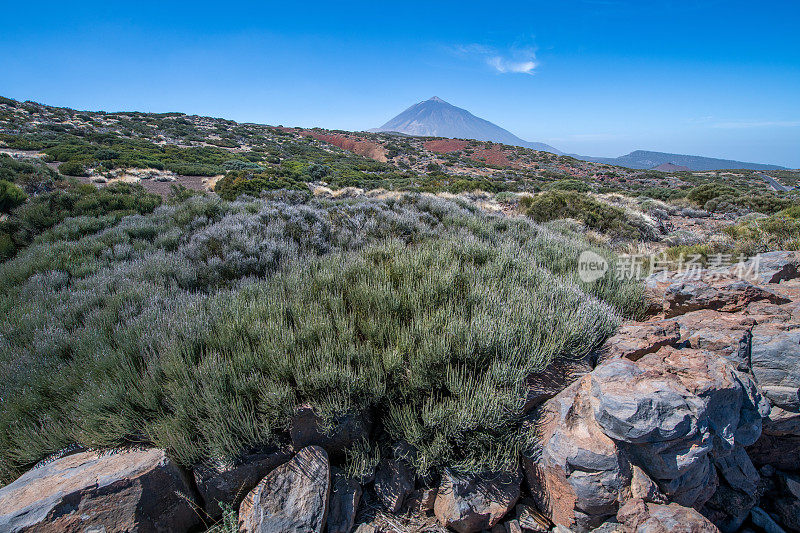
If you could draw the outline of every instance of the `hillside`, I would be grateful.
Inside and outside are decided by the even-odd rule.
[[[575,532],[655,530],[734,531],[766,517],[796,530],[792,491],[798,459],[800,335],[800,197],[797,191],[773,191],[758,171],[703,172],[636,170],[490,141],[272,126],[178,113],[91,112],[0,98],[0,531],[105,531],[385,533]],[[771,179],[796,184],[798,173],[779,170]]]
[[[563,153],[555,148],[544,143],[524,141],[510,132],[484,119],[475,116],[466,110],[452,105],[435,96],[427,100],[413,105],[378,128],[369,131],[376,132],[396,132],[414,136],[480,140],[496,142],[514,146],[520,146],[558,154]]]
[[[683,166],[693,171],[703,171],[733,169],[766,170],[780,170],[786,168],[781,166],[721,159],[699,156],[676,154],[641,150],[637,150],[616,158],[603,158],[584,156],[575,156],[580,159],[639,169],[648,169],[667,163]]]

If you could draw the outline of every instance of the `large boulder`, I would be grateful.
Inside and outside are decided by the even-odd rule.
[[[437,518],[442,525],[453,529],[460,533],[474,533],[494,527],[515,505],[520,495],[521,473],[518,468],[512,472],[489,473],[481,475],[458,475],[450,471],[445,471],[435,500],[434,511]]]
[[[632,497],[634,489],[639,496],[649,493],[654,500],[660,494],[683,506],[701,508],[714,493],[718,483],[717,471],[721,471],[726,483],[749,495],[754,494],[753,467],[742,448],[756,443],[761,431],[761,417],[770,408],[748,375],[733,370],[725,359],[706,351],[665,347],[657,352],[645,355],[636,362],[622,358],[608,361],[549,401],[535,412],[540,445],[523,463],[529,486],[537,503],[555,523],[580,531],[591,530],[615,515],[620,505]],[[634,482],[635,465],[655,483],[658,491],[645,488],[647,484],[641,477]]]
[[[186,531],[198,524],[200,518],[195,509],[196,503],[186,476],[178,466],[161,449],[132,449],[114,453],[82,452],[60,458],[28,472],[0,490],[0,530],[6,532],[29,531],[137,531],[141,532]]]
[[[620,508],[616,518],[626,531],[641,533],[718,533],[719,531],[716,526],[694,509],[681,506],[673,503],[668,505],[649,503],[639,499],[632,499]]]
[[[239,510],[239,528],[242,533],[270,533],[278,531],[286,533],[322,533],[326,523],[330,490],[330,468],[327,454],[323,448],[316,446],[310,446],[301,450],[289,461],[270,472],[244,499]]]
[[[203,500],[206,513],[213,519],[219,518],[222,514],[222,504],[237,508],[245,496],[270,472],[278,466],[292,459],[293,452],[288,448],[270,453],[261,453],[248,455],[235,462],[223,462],[207,461],[193,467],[193,474],[198,491]]]
[[[791,251],[776,251],[759,254],[755,257],[731,267],[730,272],[734,275],[744,277],[755,283],[761,284],[778,283],[800,277],[800,253]]]
[[[540,447],[523,457],[523,469],[535,503],[555,523],[580,531],[590,530],[616,514],[619,502],[626,499],[631,476],[631,465],[619,449],[614,440],[605,434],[594,418],[591,403],[591,375],[587,375],[544,404],[535,412],[536,428]]]

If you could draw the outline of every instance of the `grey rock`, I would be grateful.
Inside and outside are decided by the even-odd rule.
[[[278,466],[290,460],[293,455],[292,450],[286,449],[267,454],[253,454],[244,457],[236,464],[207,462],[193,467],[193,474],[197,488],[204,502],[204,509],[209,516],[214,519],[221,517],[222,511],[220,504],[226,504],[237,508],[245,496],[271,471]]]
[[[767,533],[785,533],[785,530],[777,524],[769,514],[759,507],[754,507],[751,511],[751,519],[755,525]]]
[[[504,523],[503,529],[505,533],[522,533],[522,528],[519,521],[515,518]]]
[[[316,446],[310,446],[301,450],[288,462],[278,467],[268,474],[247,496],[242,503],[239,510],[239,528],[242,533],[270,533],[278,531],[286,533],[322,533],[326,523],[330,490],[330,469],[327,454],[323,448]]]
[[[196,503],[186,476],[160,449],[134,449],[108,454],[88,451],[65,456],[30,471],[0,490],[0,530],[7,532],[36,531],[186,531],[199,523],[199,516],[195,510]]]
[[[634,531],[638,533],[717,533],[718,529],[707,519],[694,509],[674,504],[664,505],[645,502],[639,499],[632,499],[620,508],[617,517],[618,521],[624,527],[624,531]]]
[[[401,509],[406,498],[410,495],[414,488],[414,483],[415,477],[412,469],[403,459],[383,459],[379,465],[375,477],[375,491],[383,505],[392,513],[397,513]]]
[[[790,301],[769,290],[756,286],[745,280],[725,281],[713,283],[701,280],[694,281],[681,281],[671,284],[667,289],[664,296],[664,312],[666,317],[672,317],[703,309],[719,310],[725,312],[733,312],[740,311],[752,302],[764,300],[779,304],[787,303]]]
[[[761,324],[753,328],[751,355],[752,372],[758,385],[773,406],[768,418],[764,423],[764,431],[771,434],[784,435],[800,435],[800,372],[796,369],[800,368],[800,329],[787,330],[776,324]]]
[[[743,274],[747,275],[749,279],[755,283],[767,284],[770,283],[778,283],[800,277],[800,259],[797,252],[785,251],[777,251],[759,254],[757,258],[753,258],[741,264],[732,266],[730,271],[736,274]]]
[[[636,465],[632,466],[631,491],[632,498],[638,498],[651,503],[668,503],[667,499],[662,493],[654,481],[640,468]]]
[[[347,476],[342,472],[334,469],[333,484],[333,489],[330,496],[327,523],[327,533],[349,533],[353,528],[362,493],[361,485]]]
[[[443,474],[441,483],[435,501],[434,512],[440,524],[453,529],[460,533],[474,533],[494,527],[515,505],[520,495],[521,473],[519,468],[512,472],[489,473],[481,475],[465,476],[455,474],[447,469]]]

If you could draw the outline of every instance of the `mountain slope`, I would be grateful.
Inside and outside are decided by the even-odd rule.
[[[484,119],[477,117],[466,110],[452,105],[437,97],[433,97],[428,100],[416,104],[410,107],[378,128],[369,130],[375,132],[397,132],[415,136],[427,136],[466,139],[471,139],[496,142],[560,154],[563,153],[553,147],[543,143],[524,141],[510,132]]]
[[[628,154],[615,158],[609,158],[582,156],[573,156],[582,160],[609,164],[637,169],[649,169],[667,163],[683,166],[693,171],[703,171],[729,169],[774,170],[786,169],[783,167],[774,165],[744,162],[699,156],[676,154],[641,150],[637,150]]]

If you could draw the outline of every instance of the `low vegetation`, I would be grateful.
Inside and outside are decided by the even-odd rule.
[[[290,195],[286,200],[230,202],[198,195],[142,215],[67,218],[39,236],[31,246],[0,266],[0,467],[5,480],[48,454],[72,443],[105,447],[142,441],[165,447],[187,465],[208,457],[233,457],[248,449],[283,438],[294,405],[307,401],[328,418],[369,409],[387,434],[412,445],[415,465],[423,472],[447,465],[470,472],[508,462],[525,440],[517,419],[526,377],[556,358],[585,355],[612,333],[622,316],[636,314],[641,300],[638,285],[607,279],[587,286],[575,277],[577,253],[588,246],[580,237],[525,221],[483,215],[467,204],[414,195],[391,201],[299,203]],[[359,464],[359,455],[379,453],[362,447],[353,452],[352,463]]]

